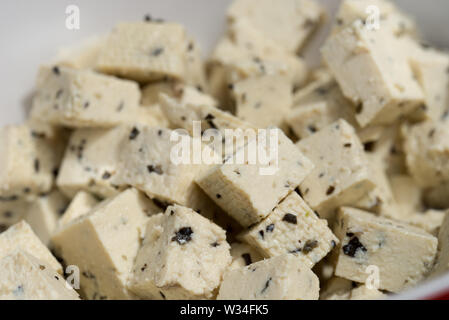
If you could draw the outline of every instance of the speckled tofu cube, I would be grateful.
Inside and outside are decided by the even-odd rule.
[[[315,165],[313,172],[301,183],[300,188],[301,193],[305,201],[324,218],[332,219],[334,215],[334,209],[343,205],[351,204],[360,199],[369,192],[374,189],[375,185],[372,181],[369,168],[369,163],[365,155],[363,147],[353,128],[344,120],[339,120],[315,134],[298,142],[297,146]]]
[[[326,220],[321,220],[296,192],[293,192],[279,204],[267,218],[242,235],[243,239],[267,258],[273,257],[285,254],[292,254],[301,258],[307,266],[311,268],[322,259],[338,244],[338,240],[329,228]]]
[[[60,144],[58,140],[48,136],[44,133],[33,129],[33,126],[26,124],[21,125],[11,125],[0,129],[0,199],[5,200],[32,198],[39,194],[48,192],[52,188],[54,177],[57,172],[62,155],[64,146]]]
[[[76,265],[80,271],[80,285],[85,298],[92,300],[117,299],[131,299],[135,297],[128,289],[128,283],[136,256],[143,236],[145,232],[145,228],[149,215],[158,213],[147,211],[153,207],[153,203],[141,193],[134,189],[128,189],[122,193],[103,202],[88,214],[73,221],[56,233],[51,239],[56,251],[68,265]]]
[[[311,0],[283,0],[282,6],[275,0],[235,0],[228,10],[228,18],[232,23],[241,19],[248,19],[252,25],[266,37],[274,41],[280,46],[293,53],[298,52],[313,33],[319,26],[324,16],[325,12],[323,7],[315,1]]]
[[[408,62],[404,47],[385,27],[378,30],[370,30],[359,21],[331,36],[326,42],[321,50],[324,60],[340,86],[344,95],[356,105],[356,119],[362,127],[372,124],[393,124],[400,116],[409,114],[424,103],[424,93],[415,78],[411,67]]]
[[[211,62],[221,65],[226,67],[224,75],[228,84],[251,77],[266,75],[274,75],[279,74],[288,77],[294,85],[301,85],[307,80],[308,71],[304,61],[300,58],[288,52],[273,41],[263,36],[259,31],[254,28],[248,20],[244,19],[240,19],[231,25],[228,31],[228,35],[219,42],[212,53]]]
[[[60,264],[45,245],[40,241],[27,222],[21,221],[8,229],[8,230],[0,234],[0,258],[2,258],[13,252],[14,250],[19,249],[25,251],[39,259],[47,266],[62,274],[62,268]]]
[[[361,19],[369,24],[370,23],[374,24],[376,21],[373,19],[379,18],[379,27],[388,29],[393,34],[399,37],[404,36],[417,37],[418,33],[415,21],[410,17],[402,12],[397,7],[392,1],[384,0],[343,0],[337,13],[337,14],[334,26],[332,32],[335,33],[350,25],[357,20]],[[377,7],[377,11],[373,9]]]
[[[224,276],[217,299],[220,300],[317,300],[319,295],[319,281],[317,277],[299,258],[292,255],[283,255],[277,257],[261,261],[242,268],[227,271]]]
[[[312,170],[314,166],[312,162],[301,153],[280,129],[272,129],[267,132],[268,136],[262,133],[249,140],[250,142],[243,148],[239,150],[223,164],[212,169],[196,180],[202,189],[222,208],[242,225],[246,227],[259,222],[271,213],[278,203],[300,184]],[[263,163],[262,158],[255,159],[254,156],[258,153],[257,149],[264,151],[267,156],[267,163]],[[274,149],[277,143],[277,150],[269,150]],[[248,154],[248,158],[244,157]]]
[[[144,192],[150,197],[169,203],[175,203],[188,206],[191,197],[197,187],[194,183],[194,179],[213,166],[200,159],[193,158],[202,155],[194,153],[194,139],[187,135],[175,135],[172,130],[160,128],[152,128],[144,126],[136,126],[129,134],[129,139],[123,140],[120,146],[120,165],[118,170],[119,174],[113,179],[117,185],[130,185]],[[201,141],[195,141],[200,142],[198,146],[202,152],[210,154],[213,161],[215,153],[205,146],[201,146]],[[181,153],[177,150],[185,146],[186,151]],[[184,153],[188,151],[188,156],[183,157]]]
[[[191,37],[188,37],[188,41],[186,43],[186,53],[185,60],[186,58],[185,67],[185,75],[184,82],[196,88],[201,91],[207,91],[208,85],[206,75],[206,70],[204,62],[202,58],[202,52],[199,44],[196,40]]]
[[[94,69],[98,55],[103,47],[106,43],[107,37],[106,35],[96,35],[82,40],[81,42],[74,45],[61,48],[59,50],[54,64],[68,67],[76,69]]]
[[[190,209],[176,205],[168,207],[165,213],[152,217],[148,224],[144,242],[137,256],[133,271],[133,278],[131,282],[131,288],[140,297],[150,299],[209,299],[214,297],[215,291],[219,286],[224,272],[231,262],[230,247],[226,240],[225,231],[207,219]]]
[[[129,126],[119,126],[112,129],[79,129],[73,132],[66,150],[65,154],[56,183],[62,192],[70,198],[74,197],[77,192],[82,191],[86,191],[104,197],[108,197],[118,194],[123,188],[111,182],[118,171],[119,156],[121,152],[120,144],[123,139],[130,140],[133,136],[133,127]]]
[[[326,285],[320,293],[320,300],[374,300],[385,299],[387,296],[379,290],[374,288],[370,288],[366,285],[361,285],[349,280],[337,277],[333,277]]]
[[[255,125],[260,128],[265,128],[271,125],[281,127],[285,127],[285,119],[292,106],[292,83],[287,77],[279,75],[271,75],[246,79],[241,81],[235,82],[232,87],[231,94],[235,103],[235,115],[239,118]]]
[[[121,23],[117,25],[109,35],[107,42],[100,52],[97,60],[96,69],[101,72],[118,76],[142,82],[148,82],[162,79],[165,77],[180,79],[184,79],[186,68],[187,35],[184,29],[181,25],[173,23],[141,22],[133,23]]]
[[[54,189],[50,194],[41,196],[33,202],[24,218],[31,227],[34,232],[43,243],[48,246],[52,235],[57,227],[59,219],[67,207],[68,201],[66,197],[58,191]]]
[[[27,252],[19,250],[15,250],[14,252],[0,259],[0,267],[2,271],[0,277],[0,300],[79,300],[78,294],[64,279],[60,274],[40,260],[33,256]]]
[[[410,127],[403,127],[404,140],[404,149],[406,156],[406,160],[407,166],[411,175],[415,180],[418,185],[425,188],[437,186],[449,180],[449,130],[448,121],[438,122],[427,121]]]
[[[357,282],[364,283],[370,275],[369,266],[376,266],[379,271],[379,289],[386,290],[392,292],[398,292],[415,285],[425,277],[432,267],[436,254],[438,242],[437,238],[420,229],[388,219],[381,218],[360,210],[349,208],[341,208],[333,231],[341,241],[337,251],[335,275]]]
[[[231,266],[230,264],[229,269],[236,269],[245,267],[250,265],[263,259],[262,255],[258,254],[260,253],[252,247],[245,243],[235,242],[231,244],[231,251],[230,251],[232,259]]]
[[[424,93],[425,100],[423,105],[414,112],[411,116],[413,120],[429,120],[438,121],[445,118],[449,115],[449,55],[445,52],[436,50],[425,45],[421,45],[407,38],[402,40],[411,48],[408,51],[412,68]]]
[[[396,175],[390,177],[390,183],[392,192],[396,206],[395,206],[394,210],[387,210],[381,213],[382,217],[390,218],[394,220],[401,221],[422,229],[436,236],[444,218],[444,212],[436,210],[426,210],[422,201],[423,195],[422,189],[418,187],[412,177],[405,175]]]
[[[354,127],[362,143],[371,143],[378,140],[383,129],[381,126],[369,126],[365,128],[361,128],[355,118],[355,106],[347,99],[343,95],[340,88],[334,78],[329,74],[327,70],[320,70],[321,74],[317,79],[295,93],[293,100],[293,107],[286,119],[287,123],[298,138],[306,138],[333,123],[341,118],[344,119]]]
[[[367,157],[372,180],[376,187],[360,199],[355,202],[352,206],[360,209],[382,215],[388,217],[398,210],[396,201],[391,188],[389,180],[386,174],[384,165],[380,159],[368,152],[365,157]]]
[[[231,155],[233,151],[226,152],[226,143],[227,141],[236,143],[235,149],[242,148],[245,142],[234,141],[232,137],[226,138],[226,130],[234,129],[235,130],[256,129],[253,125],[217,108],[217,104],[215,100],[209,96],[201,93],[197,89],[187,86],[182,88],[182,92],[179,96],[169,96],[165,94],[161,94],[160,99],[161,109],[173,128],[181,128],[186,130],[191,136],[202,136],[209,147],[225,157]]]
[[[45,66],[40,69],[37,82],[37,92],[34,98],[31,117],[51,124],[77,128],[82,127],[112,127],[128,121],[136,114],[140,101],[141,95],[138,85],[131,81],[123,80],[97,73],[90,70],[78,70],[60,66]]]
[[[33,202],[32,202],[14,197],[10,198],[4,198],[0,200],[0,233],[6,230],[11,226],[15,224],[24,218],[28,212],[29,209]]]

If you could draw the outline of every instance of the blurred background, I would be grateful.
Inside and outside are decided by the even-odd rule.
[[[67,0],[42,0],[38,1],[20,0],[2,0],[0,6],[0,65],[1,75],[0,125],[18,122],[24,117],[24,105],[29,104],[35,77],[39,64],[49,60],[56,55],[58,48],[73,45],[85,38],[107,32],[120,20],[141,20],[147,13],[153,17],[178,22],[186,26],[190,33],[196,37],[202,45],[203,53],[207,55],[223,33],[225,21],[225,11],[232,0]],[[447,16],[449,9],[449,0],[396,0],[398,4],[417,19],[425,37],[432,45],[449,48],[449,22]],[[70,30],[66,29],[66,7],[75,4],[80,10],[80,30]],[[318,63],[316,51],[322,39],[328,33],[324,27],[309,46],[306,56],[311,63]],[[339,0],[317,0],[327,5],[331,14],[338,6]]]

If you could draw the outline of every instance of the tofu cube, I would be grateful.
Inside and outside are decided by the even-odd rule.
[[[219,42],[212,53],[211,62],[225,67],[224,75],[226,86],[240,80],[252,77],[256,77],[266,75],[284,75],[295,85],[302,85],[307,79],[308,74],[307,67],[302,59],[280,47],[277,43],[266,37],[253,27],[247,19],[241,19],[229,26],[228,35]]]
[[[337,13],[336,22],[332,30],[333,33],[336,33],[358,20],[362,20],[366,23],[375,25],[376,21],[374,19],[379,18],[379,28],[385,28],[394,35],[400,37],[404,36],[417,37],[418,33],[417,27],[415,21],[398,9],[396,5],[391,1],[387,0],[345,0],[341,2],[340,7]]]
[[[64,66],[71,68],[78,69],[92,69],[95,67],[96,61],[101,50],[106,43],[107,37],[106,35],[99,35],[95,36],[92,36],[86,39],[83,39],[80,43],[76,43],[75,45],[64,47],[58,50],[58,54],[55,60],[57,65]]]
[[[403,127],[404,143],[404,148],[407,166],[411,175],[419,186],[425,188],[437,186],[449,181],[449,129],[447,121],[437,122],[428,121],[409,127]]]
[[[254,0],[235,0],[228,10],[228,18],[232,23],[241,19],[248,19],[252,25],[266,37],[269,38],[288,51],[294,53],[298,52],[313,33],[319,26],[325,14],[324,8],[314,0],[284,0],[281,7],[275,0],[264,0],[260,1]]]
[[[442,224],[438,236],[438,253],[434,268],[433,267],[432,274],[433,276],[437,276],[443,274],[449,270],[449,210],[445,214],[444,222]]]
[[[124,139],[119,146],[120,154],[120,165],[117,171],[119,173],[114,179],[114,183],[118,185],[130,185],[144,192],[150,197],[169,203],[175,203],[188,206],[192,194],[197,187],[194,182],[195,178],[212,166],[202,161],[196,161],[193,157],[199,155],[194,153],[194,139],[187,135],[177,135],[169,129],[153,128],[142,126],[137,126],[128,133],[130,139]],[[211,154],[212,162],[216,160],[212,151],[205,146],[201,146],[201,142],[197,141],[199,147],[203,153]],[[185,150],[177,153],[179,148]]]
[[[55,174],[57,171],[63,152],[63,146],[56,140],[39,131],[35,131],[32,126],[26,124],[21,125],[12,125],[4,127],[0,129],[0,199],[5,201],[18,199],[33,198],[39,194],[49,192],[52,187]]]
[[[377,157],[369,153],[365,153],[369,162],[369,169],[371,173],[372,180],[376,187],[355,203],[353,207],[385,216],[389,216],[398,210],[396,201],[387,176],[385,170],[385,168],[381,160]]]
[[[242,226],[247,227],[259,222],[271,213],[278,203],[300,184],[312,170],[314,166],[312,162],[302,154],[284,134],[281,129],[272,129],[254,136],[245,147],[237,151],[232,157],[228,157],[223,165],[216,166],[196,180],[202,189],[224,210],[239,222]],[[266,153],[267,158],[263,159],[255,148]],[[256,160],[257,152],[259,156]]]
[[[90,192],[102,197],[109,197],[117,194],[124,188],[113,183],[114,176],[118,174],[119,160],[119,156],[121,152],[121,140],[132,138],[133,126],[119,126],[112,129],[81,129],[74,131],[70,138],[69,143],[64,156],[56,183],[62,192],[70,198],[73,198],[77,192],[82,191]]]
[[[263,257],[252,247],[244,243],[236,242],[231,244],[231,250],[230,252],[232,259],[231,265],[229,267],[231,270],[245,267],[250,265],[263,259]]]
[[[356,118],[361,127],[379,124],[390,124],[396,121],[400,116],[409,114],[424,103],[424,94],[415,78],[400,41],[385,28],[377,30],[370,30],[359,21],[358,22],[330,37],[321,49],[324,60],[340,86],[344,95],[356,105]]]
[[[28,201],[26,200],[20,199],[13,197],[15,198],[8,198],[0,200],[0,233],[6,230],[11,226],[17,223],[25,217],[28,213],[29,209],[33,202]]]
[[[340,88],[334,78],[329,74],[327,70],[319,70],[319,74],[315,80],[300,90],[295,93],[294,98],[293,107],[286,119],[287,123],[298,138],[303,139],[317,132],[338,120],[341,118],[345,120],[354,127],[362,143],[373,143],[379,139],[383,130],[383,126],[370,126],[363,128],[360,127],[355,117],[355,106],[346,98],[343,95]]]
[[[438,121],[447,117],[449,113],[449,55],[445,52],[438,51],[416,43],[405,37],[406,44],[411,46],[409,52],[412,68],[424,93],[425,100],[423,105],[411,115],[412,119],[421,120],[429,120]]]
[[[317,300],[319,295],[319,281],[317,276],[298,258],[291,255],[283,255],[277,257],[261,261],[242,268],[227,271],[224,276],[217,299],[220,300]]]
[[[51,239],[56,251],[68,265],[75,265],[79,268],[81,276],[80,285],[85,298],[91,300],[100,300],[131,299],[135,297],[128,289],[128,283],[136,256],[144,233],[149,214],[154,214],[158,212],[148,212],[148,208],[153,207],[151,201],[134,189],[129,189],[105,201],[86,215],[74,221],[58,231]]]
[[[50,243],[50,239],[57,227],[59,219],[67,207],[68,203],[67,198],[58,191],[54,190],[50,194],[41,196],[37,200],[33,202],[24,218],[31,227],[34,232],[42,242],[44,244],[48,246]]]
[[[231,95],[235,102],[235,115],[239,118],[255,125],[260,128],[265,128],[271,125],[281,127],[285,126],[285,119],[292,106],[292,83],[287,77],[278,75],[270,75],[247,79],[234,83],[231,91]]]
[[[63,277],[50,267],[49,267],[42,261],[33,256],[27,252],[20,250],[15,250],[6,256],[0,259],[0,267],[2,271],[0,277],[0,300],[80,300],[77,292],[65,281]]]
[[[173,23],[141,22],[135,23],[119,23],[110,34],[105,45],[100,52],[97,60],[96,69],[101,72],[118,76],[142,82],[148,82],[162,79],[166,77],[180,79],[184,79],[186,71],[186,66],[187,36],[184,28],[180,25]]]
[[[184,82],[196,88],[201,91],[207,91],[208,87],[205,64],[202,58],[202,52],[200,47],[197,41],[191,37],[188,37],[188,40],[186,44],[186,53],[185,60],[186,58],[185,69],[185,75]]]
[[[12,253],[14,250],[19,249],[27,252],[43,262],[47,266],[61,274],[62,274],[62,267],[46,246],[43,244],[33,231],[28,223],[24,221],[21,221],[8,229],[8,230],[0,234],[0,259]]]
[[[226,240],[225,232],[221,228],[192,210],[176,205],[168,207],[165,213],[150,218],[142,247],[140,249],[133,270],[133,278],[131,282],[131,288],[140,297],[150,299],[211,299],[219,285],[224,272],[231,262],[230,247]]]
[[[311,268],[322,259],[338,244],[338,240],[329,228],[326,220],[321,220],[296,192],[293,192],[279,204],[268,217],[245,233],[242,237],[249,245],[255,248],[266,258],[274,257],[285,254],[292,254],[299,257],[304,260],[304,264]]]
[[[137,112],[141,96],[138,85],[131,81],[123,80],[99,74],[89,70],[79,70],[56,66],[52,67],[44,66],[39,71],[36,96],[34,97],[31,118],[57,125],[61,125],[73,128],[88,127],[113,127],[121,123],[128,122]]]
[[[336,262],[335,275],[357,282],[364,283],[371,274],[369,266],[378,268],[379,289],[386,290],[392,292],[398,292],[411,287],[415,285],[425,277],[432,267],[436,253],[438,242],[437,238],[420,229],[388,219],[381,218],[360,210],[349,208],[341,208],[334,228],[334,232],[340,240]]]
[[[351,204],[360,199],[375,187],[370,175],[369,163],[365,155],[363,147],[353,128],[344,120],[338,120],[338,121],[323,129],[317,133],[305,139],[299,141],[297,145],[301,151],[316,165],[311,174],[301,183],[300,188],[301,193],[305,201],[324,218],[333,220],[335,208],[344,205]]]
[[[63,228],[76,219],[87,214],[100,202],[97,198],[90,194],[83,191],[79,191],[71,201],[64,213],[59,219],[57,228]]]

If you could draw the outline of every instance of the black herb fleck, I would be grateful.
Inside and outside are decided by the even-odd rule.
[[[261,230],[259,232],[260,237],[263,239],[264,239],[264,232],[265,231]]]
[[[110,179],[111,175],[110,173],[106,171],[106,173],[105,171],[102,177],[102,179],[106,180]]]
[[[376,144],[376,142],[372,141],[370,142],[366,142],[364,145],[364,150],[367,152],[373,152],[375,148]]]
[[[44,139],[46,138],[46,134],[44,133],[37,132],[35,131],[31,131],[31,134],[33,138]]]
[[[60,68],[58,66],[54,66],[52,70],[55,75],[60,75]]]
[[[330,186],[326,192],[326,195],[329,196],[333,194],[335,190],[335,187],[334,186]]]
[[[350,257],[354,257],[358,250],[360,250],[364,252],[367,252],[367,250],[359,240],[357,236],[356,238],[355,235],[348,243],[347,245],[343,246],[343,250],[344,254],[350,256]]]
[[[241,256],[245,262],[246,267],[247,266],[251,264],[252,264],[252,260],[250,255],[249,253],[245,253],[241,255]]]
[[[316,240],[308,240],[305,244],[302,250],[304,254],[308,254],[309,253],[318,246],[318,241]]]
[[[57,100],[58,99],[59,99],[63,93],[63,89],[59,89],[56,94],[55,96]]]
[[[219,199],[223,198],[222,197],[221,194],[216,194],[216,198]]]
[[[271,224],[266,227],[266,232],[273,232],[275,228],[275,224]]]
[[[40,163],[39,159],[35,159],[34,162],[34,169],[37,174],[40,170]]]
[[[215,248],[221,245],[217,242],[215,242],[211,244],[212,245],[210,246]]]
[[[283,221],[288,222],[286,223],[297,224],[297,217],[294,215],[290,213],[286,213],[288,214],[285,214],[282,220]]]
[[[121,112],[123,110],[125,103],[122,101],[121,101],[116,110],[117,112]]]
[[[159,175],[162,175],[163,173],[162,167],[160,165],[154,166],[155,165],[151,165],[147,166],[147,168],[150,174],[155,173]]]
[[[162,291],[159,291],[160,294],[163,299],[166,300],[166,297]]]
[[[316,133],[317,132],[317,128],[313,125],[309,125],[308,128],[308,130],[312,133]]]
[[[184,245],[192,240],[193,231],[191,227],[184,227],[175,233],[175,236],[170,240],[178,242],[178,244],[183,245]]]
[[[347,143],[343,145],[345,146],[343,147],[347,148],[351,148],[352,144],[351,143]]]
[[[205,118],[205,119],[209,125],[212,129],[217,129],[217,128],[213,121],[215,118],[212,114],[208,114]]]
[[[161,55],[164,51],[164,48],[156,48],[152,51],[151,55],[156,57],[157,56]]]
[[[265,284],[264,288],[262,289],[261,294],[262,294],[267,290],[269,286],[271,281],[272,281],[272,278],[270,277]]]
[[[129,138],[131,140],[135,140],[138,136],[140,133],[140,131],[135,127],[134,127],[131,132]]]

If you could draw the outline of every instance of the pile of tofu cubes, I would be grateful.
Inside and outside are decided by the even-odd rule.
[[[0,299],[78,299],[101,300],[130,299],[291,299],[382,299],[449,271],[449,54],[424,44],[414,20],[387,0],[343,0],[330,32],[320,50],[322,64],[313,70],[301,56],[307,43],[328,17],[323,7],[314,0],[235,0],[227,11],[227,30],[205,62],[198,44],[180,24],[145,17],[144,21],[120,23],[109,33],[63,53],[52,63],[40,67],[32,109],[24,124],[2,127],[0,136]],[[251,143],[242,143],[236,152],[220,153],[220,163],[173,162],[173,133],[181,128],[187,145],[194,146],[195,121],[201,124],[201,131],[252,130],[271,128],[278,136],[278,168],[274,175],[260,175],[261,165],[234,161]],[[381,13],[373,16],[365,9],[374,5]],[[252,140],[264,140],[258,134]]]

